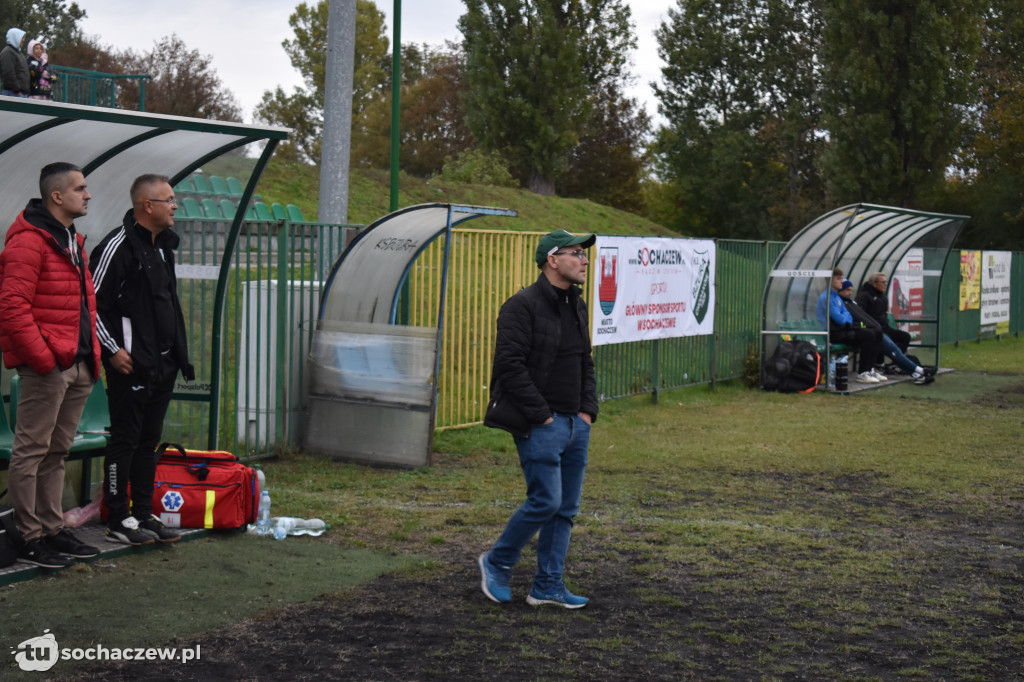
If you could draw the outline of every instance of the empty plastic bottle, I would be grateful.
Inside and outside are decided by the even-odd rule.
[[[269,491],[264,490],[261,494],[258,510],[257,525],[256,532],[261,535],[265,535],[271,532],[271,500]]]
[[[304,519],[292,517],[276,517],[274,520],[274,528],[273,532],[275,539],[283,539],[288,535],[309,535],[318,536],[330,527],[322,520],[317,518],[311,519]]]

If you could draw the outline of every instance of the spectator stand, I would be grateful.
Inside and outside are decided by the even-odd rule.
[[[829,288],[833,269],[839,267],[856,288],[873,272],[884,272],[891,282],[895,276],[910,275],[920,281],[920,302],[911,315],[895,320],[902,325],[913,325],[920,330],[910,349],[926,363],[939,367],[939,304],[944,265],[954,243],[969,216],[926,212],[868,204],[857,204],[836,209],[815,219],[788,242],[773,265],[765,284],[762,307],[761,365],[772,355],[783,337],[790,335],[815,342],[821,352],[823,367],[827,367],[831,355],[850,351],[845,346],[829,343],[829,329],[822,329],[815,316],[815,309],[819,296]],[[916,255],[910,272],[901,271],[900,267],[913,248]]]

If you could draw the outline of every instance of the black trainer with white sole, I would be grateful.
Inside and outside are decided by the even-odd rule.
[[[74,562],[70,558],[63,556],[52,550],[46,541],[42,538],[37,538],[26,543],[18,552],[18,559],[23,562],[46,568],[56,569],[69,567]]]
[[[147,531],[141,529],[138,521],[133,517],[129,516],[121,521],[112,523],[107,529],[106,534],[107,541],[135,546],[148,545],[156,542],[154,535]]]

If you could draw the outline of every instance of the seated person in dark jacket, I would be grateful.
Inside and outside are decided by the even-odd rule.
[[[881,345],[882,353],[887,356],[906,373],[910,375],[915,384],[928,384],[934,381],[933,374],[909,359],[896,345],[882,329],[878,322],[857,304],[852,298],[853,288],[852,282],[848,280],[843,280],[839,295],[853,319],[855,324],[860,324],[869,329],[876,329],[881,335]]]
[[[856,302],[863,310],[878,322],[882,330],[904,354],[907,352],[911,338],[910,334],[902,330],[890,326],[888,316],[889,308],[887,292],[887,278],[884,273],[876,272],[870,276],[857,293]]]
[[[829,289],[822,293],[816,304],[816,317],[823,329],[828,329],[830,342],[856,346],[860,349],[859,360],[859,372],[854,379],[857,383],[878,383],[883,380],[874,374],[874,359],[879,353],[881,342],[881,333],[875,329],[868,329],[860,325],[855,325],[852,317],[838,294],[844,280],[842,269],[836,268],[833,273]]]

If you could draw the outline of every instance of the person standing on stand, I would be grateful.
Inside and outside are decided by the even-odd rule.
[[[85,558],[96,556],[99,550],[82,542],[64,527],[62,503],[66,458],[73,443],[85,404],[99,374],[100,358],[95,326],[96,300],[84,249],[84,237],[76,232],[73,221],[86,215],[91,197],[80,167],[59,161],[42,168],[39,181],[41,199],[32,199],[8,230],[0,261],[0,341],[5,367],[18,369],[20,392],[8,482],[10,500],[26,544],[19,551],[19,560],[47,568],[63,568],[73,563],[66,557]]]
[[[6,43],[0,52],[0,93],[5,96],[28,97],[30,88],[30,77],[28,63],[25,55],[21,53],[21,44],[25,35],[25,31],[18,28],[10,28],[6,35]]]
[[[155,450],[161,438],[164,420],[179,370],[186,381],[194,381],[194,369],[189,362],[184,320],[177,294],[174,254],[180,240],[172,228],[177,203],[167,176],[146,174],[133,181],[130,193],[133,208],[125,214],[122,225],[109,233],[91,254],[99,314],[97,327],[106,377],[111,426],[105,461],[105,492],[108,511],[107,541],[136,545],[177,541],[180,536],[151,513],[157,457]]]
[[[537,569],[526,601],[531,605],[551,604],[573,609],[585,606],[590,599],[569,592],[562,577],[574,519],[579,510],[591,428],[599,413],[587,309],[581,295],[589,261],[585,249],[595,244],[595,234],[576,236],[558,229],[541,238],[535,256],[541,273],[536,282],[507,299],[499,313],[489,402],[484,424],[508,431],[513,435],[527,489],[527,499],[512,516],[501,536],[489,551],[478,557],[483,594],[500,604],[511,601],[510,574],[526,544],[539,533],[537,544]]]

